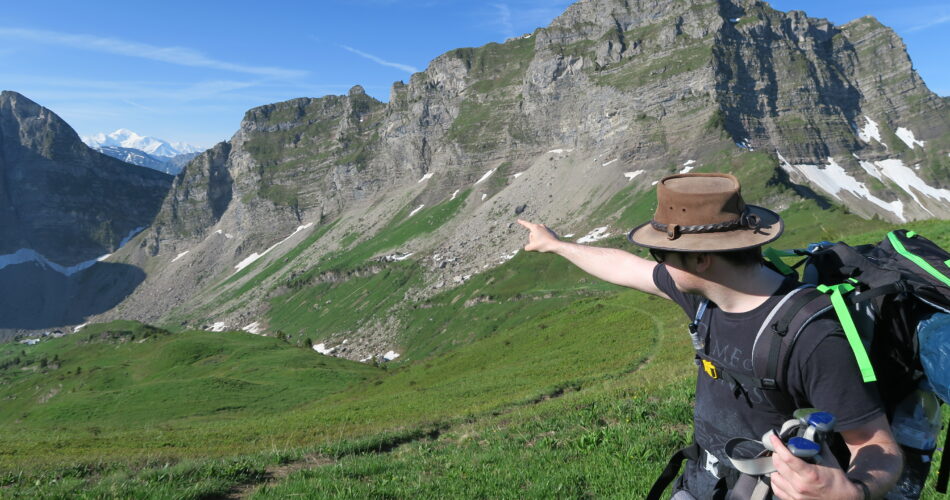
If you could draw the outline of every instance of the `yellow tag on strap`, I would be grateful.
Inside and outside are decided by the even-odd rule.
[[[702,360],[703,364],[703,368],[707,375],[714,379],[719,379],[718,371],[715,365],[711,362],[707,360]]]

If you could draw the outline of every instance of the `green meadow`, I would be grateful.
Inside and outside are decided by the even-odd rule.
[[[277,276],[267,322],[283,333],[278,339],[239,332],[175,331],[128,321],[91,325],[74,334],[32,345],[0,344],[0,498],[637,498],[643,495],[674,450],[690,441],[694,371],[684,313],[668,302],[592,279],[555,256],[521,253],[500,266],[476,275],[463,284],[420,301],[406,300],[405,293],[421,281],[418,262],[380,262],[372,258],[437,229],[457,213],[465,199],[433,206],[410,218],[400,212],[379,236],[347,241],[345,250],[328,256],[306,273],[282,279],[288,259],[277,259],[220,284],[232,298]],[[818,240],[876,241],[893,226],[802,201],[782,212],[789,228],[777,246],[788,249]],[[383,316],[398,322],[403,356],[395,363],[361,363],[319,355],[303,339],[337,338]],[[645,195],[625,203],[614,199],[601,211],[605,218],[640,220],[653,202]],[[946,246],[950,246],[950,222],[928,221],[905,225]],[[327,233],[324,226],[286,255],[298,256]],[[772,196],[766,180],[750,184],[750,199]],[[633,249],[617,236],[597,244]]]

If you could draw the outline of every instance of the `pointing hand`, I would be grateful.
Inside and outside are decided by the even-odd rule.
[[[528,244],[524,247],[524,251],[552,252],[560,241],[556,233],[543,224],[537,224],[518,219],[517,222],[530,231],[528,238]]]

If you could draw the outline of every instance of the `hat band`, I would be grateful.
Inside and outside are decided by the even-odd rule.
[[[739,229],[755,229],[759,227],[760,218],[756,215],[749,212],[747,207],[738,218],[733,220],[714,224],[683,226],[675,224],[664,224],[660,223],[655,220],[651,220],[650,224],[656,230],[667,233],[668,240],[675,240],[682,234],[691,234],[721,232]]]

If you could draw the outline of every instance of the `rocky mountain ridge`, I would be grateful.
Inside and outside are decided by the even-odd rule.
[[[501,44],[452,50],[434,59],[425,70],[393,86],[388,104],[374,100],[357,85],[347,95],[297,99],[248,110],[235,136],[198,156],[176,179],[153,225],[117,255],[122,261],[150,271],[147,280],[109,316],[194,325],[267,326],[272,302],[297,274],[386,235],[430,210],[452,205],[457,212],[432,231],[377,250],[369,259],[413,259],[426,275],[406,296],[416,301],[507,260],[523,243],[523,234],[512,224],[516,213],[592,239],[628,230],[634,216],[628,209],[663,175],[699,168],[734,169],[760,180],[762,202],[780,210],[807,196],[894,221],[947,216],[950,184],[950,117],[946,100],[929,91],[916,73],[898,36],[869,17],[839,27],[799,12],[782,13],[757,0],[675,1],[581,0],[545,28]],[[399,325],[385,326],[386,311],[376,311],[353,337],[376,340],[348,354],[357,357],[395,341]],[[284,267],[272,273],[260,273],[267,266]]]
[[[4,91],[0,95],[0,285],[0,330],[13,328],[55,326],[109,309],[118,299],[105,306],[118,290],[129,291],[131,270],[122,265],[97,265],[152,222],[171,183],[171,176],[131,165],[94,151],[83,144],[74,130],[51,111],[14,92]],[[124,283],[109,291],[75,301],[68,298],[91,292],[77,283],[100,284],[107,276]],[[93,267],[102,272],[100,278],[92,277]],[[99,305],[90,308],[83,306],[94,302]],[[105,271],[110,267],[119,274]]]

